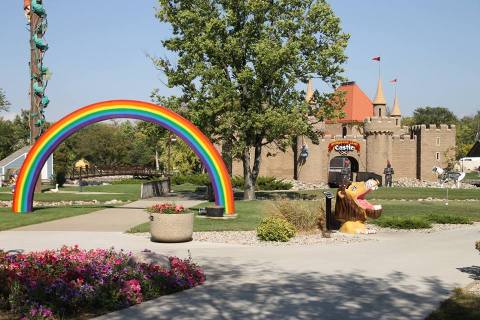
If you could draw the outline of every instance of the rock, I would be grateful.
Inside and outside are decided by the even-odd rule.
[[[170,264],[168,256],[167,256],[150,251],[142,250],[144,251],[134,254],[131,258],[132,260],[137,263],[148,263],[146,264],[154,263],[161,266],[165,268],[169,268]]]
[[[415,187],[440,188],[457,188],[454,182],[448,182],[443,184],[437,181],[426,181],[414,179],[404,178],[400,178],[393,181],[393,186],[396,187],[408,187],[406,188]],[[460,183],[459,188],[462,189],[474,189],[477,187],[470,184],[464,183]]]
[[[295,191],[312,190],[327,189],[329,188],[327,184],[320,182],[314,183],[308,182],[304,182],[299,180],[287,179],[283,179],[284,182],[292,183],[293,187],[289,190]]]
[[[105,204],[108,205],[113,205],[118,204],[123,202],[120,200],[113,199],[109,201],[106,201]]]

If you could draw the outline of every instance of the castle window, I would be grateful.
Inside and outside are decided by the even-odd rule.
[[[440,152],[436,152],[435,156],[437,161],[441,160],[440,159]]]
[[[382,109],[380,108],[378,109],[379,113],[379,117],[382,117]]]
[[[398,119],[395,120],[397,121],[395,121],[397,126],[398,126]]]
[[[437,137],[436,140],[436,145],[439,146],[440,144],[440,137]]]
[[[347,134],[347,129],[344,125],[344,127],[342,127],[342,137],[345,138]]]

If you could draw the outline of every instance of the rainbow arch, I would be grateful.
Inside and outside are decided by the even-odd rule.
[[[233,193],[230,177],[222,157],[206,136],[194,125],[189,121],[176,113],[164,107],[150,103],[130,100],[112,100],[88,105],[73,112],[52,125],[48,130],[43,133],[30,150],[21,168],[17,179],[13,202],[12,211],[16,213],[22,213],[31,212],[33,208],[33,198],[36,181],[44,164],[49,156],[61,142],[82,128],[94,123],[110,119],[119,118],[137,119],[157,124],[173,132],[189,145],[204,164],[209,174],[214,190],[217,205],[224,207],[227,215],[233,215],[235,211]]]

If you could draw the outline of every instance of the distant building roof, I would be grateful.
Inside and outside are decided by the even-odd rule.
[[[342,122],[363,122],[367,118],[373,116],[373,106],[372,102],[369,98],[360,88],[354,81],[345,83],[338,88],[337,90],[345,92],[345,102],[344,111],[346,114],[346,116],[338,121]]]
[[[26,146],[22,148],[21,148],[5,158],[1,160],[0,161],[0,167],[6,166],[7,165],[15,160],[21,156],[29,152],[30,148],[30,146]]]
[[[480,157],[480,141],[477,140],[471,149],[466,156],[467,157]]]

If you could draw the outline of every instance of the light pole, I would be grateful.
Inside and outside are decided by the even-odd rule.
[[[170,177],[171,175],[172,166],[171,165],[171,143],[176,141],[176,137],[172,137],[172,133],[170,132],[168,132],[167,149],[167,176]]]

